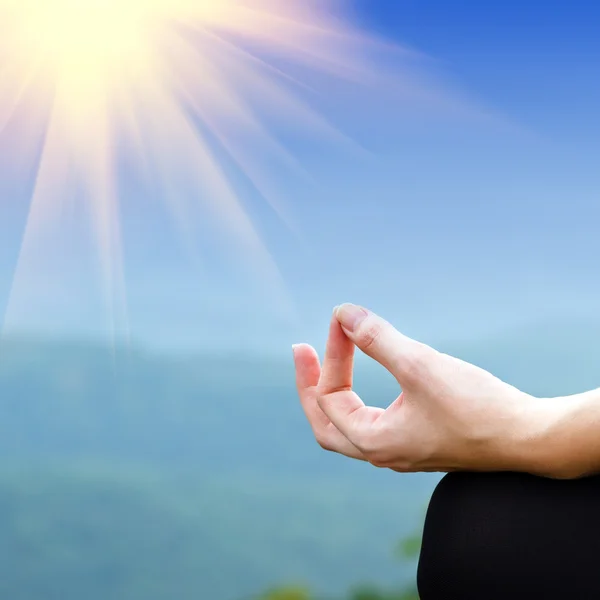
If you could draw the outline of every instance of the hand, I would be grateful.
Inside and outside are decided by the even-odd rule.
[[[333,312],[322,369],[315,349],[305,343],[294,346],[297,388],[303,408],[319,444],[325,449],[401,472],[432,471],[446,472],[456,470],[489,471],[510,470],[536,472],[538,468],[535,443],[545,427],[543,403],[495,377],[481,368],[439,352],[400,333],[389,323],[365,309],[351,305],[343,305]],[[367,406],[352,389],[354,346],[384,366],[397,379],[402,391],[386,410]]]

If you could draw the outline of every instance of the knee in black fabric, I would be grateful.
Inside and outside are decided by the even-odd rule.
[[[600,476],[577,480],[554,480],[518,473],[452,473],[445,476],[436,487],[427,512],[417,579],[421,600],[515,600],[529,598],[544,600],[600,599]]]

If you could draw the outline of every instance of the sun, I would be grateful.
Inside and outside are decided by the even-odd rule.
[[[181,237],[194,245],[194,223],[211,219],[228,229],[243,255],[281,285],[277,266],[255,228],[222,157],[237,168],[289,226],[293,227],[269,169],[300,169],[294,157],[268,125],[271,112],[282,115],[297,128],[324,137],[335,137],[338,133],[303,103],[294,91],[298,83],[285,65],[294,65],[338,76],[356,75],[359,35],[343,18],[343,0],[267,0],[0,0],[0,144],[11,144],[1,136],[17,115],[30,110],[32,125],[23,134],[42,141],[40,152],[30,154],[37,174],[5,322],[18,321],[17,313],[31,307],[29,282],[40,276],[58,281],[67,270],[52,247],[66,242],[61,222],[61,210],[75,186],[91,228],[99,272],[109,314],[124,311],[125,282],[122,263],[121,212],[128,199],[121,193],[118,164],[125,147],[130,163],[139,167],[140,177],[148,173],[164,192],[162,200],[181,229]],[[76,251],[62,253],[72,261]]]
[[[128,73],[139,61],[146,62],[150,60],[151,46],[150,32],[152,21],[157,17],[145,2],[126,2],[91,0],[82,1],[72,0],[20,0],[12,5],[11,16],[8,25],[16,58],[25,67],[36,65],[52,77],[74,103],[85,100],[85,94],[91,92],[93,87],[103,86],[106,91],[123,83]]]
[[[20,62],[22,69],[29,69],[35,66],[51,76],[64,94],[65,100],[75,104],[90,100],[85,95],[91,95],[99,89],[108,93],[126,84],[128,80],[143,73],[157,75],[161,39],[173,25],[180,24],[209,26],[214,25],[227,25],[228,14],[241,9],[241,4],[231,0],[18,0],[3,0],[4,33],[9,37],[15,61]]]

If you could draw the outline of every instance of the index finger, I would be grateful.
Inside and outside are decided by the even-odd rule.
[[[319,382],[319,389],[322,394],[328,394],[352,389],[355,344],[347,337],[335,315],[335,308],[330,324],[328,337]]]
[[[358,424],[364,423],[363,419],[365,415],[371,416],[372,412],[352,389],[355,344],[344,332],[334,310],[330,327],[318,388],[317,402],[321,410],[339,431],[353,444]]]

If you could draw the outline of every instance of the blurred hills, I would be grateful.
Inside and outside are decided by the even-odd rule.
[[[163,355],[125,346],[112,349],[92,342],[24,340],[4,340],[0,358],[0,594],[12,600],[73,599],[159,600],[170,598],[221,600],[248,598],[269,585],[292,582],[306,583],[323,592],[336,593],[355,583],[374,581],[388,586],[414,577],[414,565],[397,565],[390,554],[396,540],[420,527],[426,502],[440,476],[420,474],[401,476],[320,451],[313,439],[296,397],[291,355],[278,361],[257,356]],[[600,323],[565,321],[525,328],[477,343],[445,344],[438,348],[479,365],[536,396],[563,395],[600,387]],[[396,382],[377,365],[360,356],[357,361],[356,388],[367,402],[384,406],[399,392]]]

